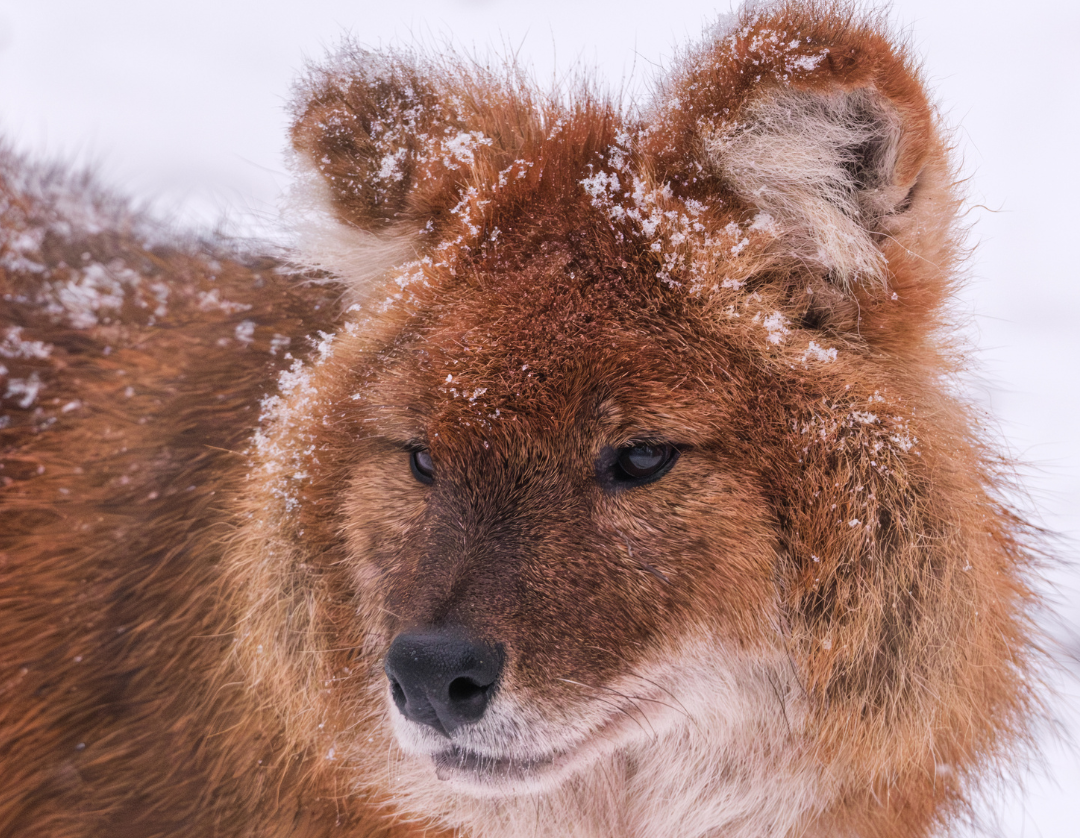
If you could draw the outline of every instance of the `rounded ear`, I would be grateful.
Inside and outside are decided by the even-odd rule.
[[[889,277],[887,243],[919,226],[910,220],[936,213],[938,223],[950,228],[955,214],[945,149],[936,132],[934,114],[910,60],[884,37],[882,22],[841,14],[826,4],[785,3],[743,13],[734,26],[691,54],[663,88],[648,146],[664,177],[710,193],[699,200],[728,200],[767,215],[787,250],[804,263],[821,266],[844,289],[859,281],[884,285]]]
[[[389,271],[448,241],[461,244],[480,233],[482,202],[476,199],[476,184],[486,179],[506,154],[505,139],[485,116],[485,107],[505,92],[481,71],[447,63],[441,66],[409,53],[373,53],[348,44],[324,65],[311,68],[295,90],[291,140],[301,172],[295,198],[301,261],[344,282],[354,303],[371,295]],[[305,217],[314,208],[315,218]]]
[[[471,129],[449,90],[448,80],[410,54],[378,54],[349,46],[340,51],[326,66],[313,68],[298,86],[293,108],[292,147],[326,186],[335,213],[341,221],[364,230],[380,232],[393,224],[407,220],[425,222],[455,202],[460,187],[469,180],[477,152],[493,142],[480,131]]]

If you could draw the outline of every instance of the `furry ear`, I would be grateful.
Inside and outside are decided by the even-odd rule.
[[[914,226],[909,219],[931,212],[955,214],[955,205],[945,202],[949,170],[927,98],[908,59],[884,38],[880,21],[856,19],[826,4],[785,3],[743,13],[734,26],[691,55],[663,90],[651,145],[667,177],[712,188],[714,199],[730,199],[767,214],[786,246],[802,261],[822,267],[844,288],[857,281],[885,283],[888,273],[885,241]],[[937,183],[942,189],[924,189],[924,180]]]
[[[463,73],[459,79],[451,71],[461,68],[432,66],[409,54],[379,54],[347,45],[324,66],[312,68],[297,88],[293,106],[292,145],[300,165],[299,215],[306,218],[314,208],[316,217],[299,230],[302,260],[345,281],[355,302],[368,295],[375,279],[390,269],[422,254],[428,246],[438,242],[449,223],[468,221],[468,188],[485,159],[495,154],[473,101],[477,80]]]
[[[346,223],[373,232],[383,232],[387,226],[407,218],[427,220],[432,212],[444,209],[456,187],[467,181],[477,150],[493,142],[479,132],[470,130],[447,88],[447,80],[409,54],[377,54],[347,46],[324,66],[313,69],[298,87],[293,109],[292,146],[325,183],[338,218]]]

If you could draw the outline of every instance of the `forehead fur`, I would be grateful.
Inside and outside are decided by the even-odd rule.
[[[771,265],[806,265],[818,268],[845,289],[857,282],[887,284],[889,267],[881,236],[895,236],[912,210],[917,186],[933,153],[932,114],[910,61],[883,37],[881,20],[840,15],[832,7],[780,4],[744,13],[725,35],[704,41],[659,86],[654,102],[643,112],[621,109],[583,83],[560,96],[540,94],[511,68],[495,71],[450,58],[438,61],[410,53],[377,54],[347,46],[327,65],[313,69],[297,90],[293,144],[306,174],[305,200],[323,209],[303,238],[306,260],[340,278],[358,303],[388,288],[388,274],[443,267],[452,273],[483,250],[510,249],[511,236],[523,227],[565,233],[570,219],[585,220],[584,204],[602,211],[617,240],[629,246],[620,258],[654,263],[657,279],[699,291],[717,276],[738,281]],[[923,190],[938,215],[949,209],[932,190]]]

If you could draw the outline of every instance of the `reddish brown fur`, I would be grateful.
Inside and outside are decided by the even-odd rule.
[[[1028,714],[1027,531],[998,498],[994,460],[948,381],[958,366],[945,329],[958,258],[955,192],[945,142],[911,60],[872,22],[829,7],[789,4],[752,16],[687,55],[640,120],[582,89],[567,104],[485,71],[347,51],[300,86],[292,142],[355,256],[332,281],[312,282],[223,245],[147,243],[159,234],[85,185],[39,171],[9,154],[0,162],[2,363],[7,377],[2,469],[0,716],[0,833],[14,835],[555,835],[925,836],[962,813],[976,781],[1007,755]],[[401,630],[454,626],[506,648],[498,711],[517,725],[483,733],[524,762],[554,748],[550,778],[480,793],[461,777],[448,784],[396,737],[382,659]],[[791,192],[765,165],[758,181],[739,155],[796,149],[790,121],[837,119],[853,139],[835,172],[807,168],[808,192]],[[604,452],[638,440],[677,442],[681,458],[660,481],[620,491],[604,482]],[[89,311],[61,293],[96,264],[121,283],[122,301]],[[376,236],[403,241],[418,259],[373,270]],[[438,479],[427,487],[411,476],[407,450],[430,448]],[[811,178],[838,178],[858,211],[815,204],[832,187]],[[31,376],[41,389],[21,408]]]

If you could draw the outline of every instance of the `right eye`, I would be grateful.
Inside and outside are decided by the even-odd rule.
[[[660,478],[673,466],[679,455],[678,449],[674,445],[659,443],[637,443],[618,449],[615,464],[617,480],[626,484],[641,485]]]
[[[418,449],[411,452],[410,457],[410,464],[411,470],[415,478],[420,482],[429,485],[433,483],[434,479],[434,467],[430,452],[426,449]]]

